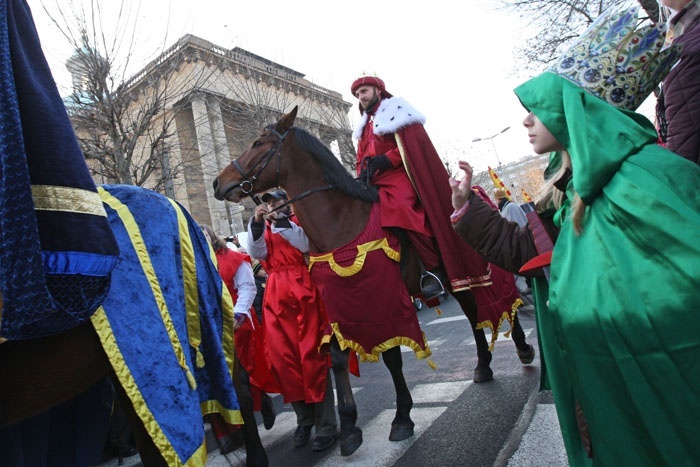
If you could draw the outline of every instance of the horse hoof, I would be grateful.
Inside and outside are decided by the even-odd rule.
[[[534,360],[535,354],[534,346],[530,345],[528,349],[524,351],[519,349],[517,349],[517,353],[520,360],[522,364],[529,364]]]
[[[348,435],[340,440],[340,448],[341,456],[349,456],[355,452],[359,448],[363,441],[362,431],[358,428],[354,428],[352,432]]]
[[[392,425],[389,437],[389,441],[401,441],[409,438],[414,435],[414,425],[404,425],[395,424],[397,425]]]
[[[489,368],[476,368],[474,371],[473,383],[480,383],[489,381],[493,380],[493,371]]]

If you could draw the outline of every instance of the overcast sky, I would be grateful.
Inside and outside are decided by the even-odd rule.
[[[138,41],[145,60],[152,59],[163,47],[163,37],[168,47],[187,32],[226,48],[238,46],[302,73],[313,83],[342,93],[347,102],[356,103],[349,90],[350,82],[365,72],[380,75],[391,93],[406,99],[427,118],[426,128],[442,156],[450,160],[467,159],[479,169],[498,166],[494,145],[501,163],[507,163],[532,154],[522,122],[526,113],[511,90],[529,76],[515,76],[512,47],[527,33],[521,20],[496,9],[497,2],[492,0],[448,1],[383,0],[375,2],[360,2],[308,0],[283,1],[167,0],[143,0],[140,6]],[[55,9],[55,0],[28,0],[50,65],[62,91],[67,93],[70,81],[64,63],[72,52],[42,9],[42,1]],[[511,128],[490,141],[472,143],[472,139],[492,136],[507,127]],[[106,9],[119,4],[119,0],[98,0]],[[354,109],[350,116],[353,126],[360,116]]]

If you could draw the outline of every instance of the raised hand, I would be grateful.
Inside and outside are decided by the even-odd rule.
[[[460,182],[451,176],[449,181],[452,192],[452,204],[455,210],[460,209],[468,200],[471,194],[471,186],[473,174],[473,169],[467,161],[459,161],[459,168],[463,170],[465,174]]]

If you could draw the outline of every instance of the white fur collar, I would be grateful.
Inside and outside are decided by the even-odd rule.
[[[402,98],[397,97],[381,100],[372,120],[374,134],[378,135],[382,135],[394,133],[402,128],[415,123],[424,124],[426,120],[425,117]],[[353,138],[358,139],[361,137],[363,129],[367,122],[368,118],[368,114],[364,113],[353,133]]]

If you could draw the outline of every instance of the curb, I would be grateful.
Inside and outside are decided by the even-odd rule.
[[[538,405],[539,383],[538,383],[529,397],[517,421],[504,445],[493,464],[494,467],[506,467],[510,459],[517,450],[527,429],[529,428]]]

